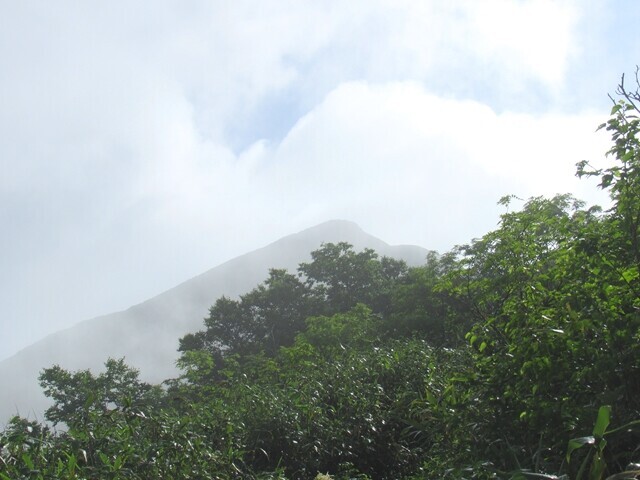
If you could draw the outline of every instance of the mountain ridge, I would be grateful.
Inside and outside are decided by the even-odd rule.
[[[153,384],[178,374],[174,363],[177,358],[178,339],[185,334],[200,329],[210,306],[221,296],[237,297],[249,291],[266,279],[270,268],[283,268],[294,272],[300,263],[310,260],[310,253],[325,243],[349,242],[357,250],[372,248],[379,254],[404,260],[411,265],[423,263],[429,250],[409,245],[393,246],[367,233],[353,222],[342,220],[331,220],[279,239],[265,246],[231,259],[127,309],[81,321],[73,326],[51,334],[0,362],[0,385],[4,385],[0,392],[0,423],[15,414],[40,418],[48,403],[37,384],[37,376],[42,369],[55,364],[70,370],[86,369],[99,370],[108,358],[124,358],[128,364],[140,370],[140,378]]]

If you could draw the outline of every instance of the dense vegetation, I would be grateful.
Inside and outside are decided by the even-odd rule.
[[[56,366],[43,370],[39,381],[54,405],[46,412],[47,425],[15,417],[0,435],[0,479],[93,478],[228,478],[333,479],[522,478],[615,479],[640,477],[640,163],[638,91],[628,92],[622,81],[610,120],[601,126],[612,133],[611,167],[597,171],[584,161],[577,165],[579,176],[596,176],[611,195],[612,207],[608,211],[586,206],[568,195],[529,199],[520,210],[505,212],[497,229],[444,255],[430,254],[422,267],[412,268],[367,249],[358,253],[346,244],[324,244],[295,274],[274,269],[262,284],[238,299],[219,298],[211,308],[203,329],[179,340],[181,376],[160,386],[147,385],[121,360],[108,359],[104,373],[68,372]],[[516,199],[507,196],[501,202],[510,207]]]

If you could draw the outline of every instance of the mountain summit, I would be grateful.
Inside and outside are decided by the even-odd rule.
[[[282,268],[294,272],[300,263],[310,260],[310,253],[325,243],[349,242],[357,251],[367,248],[374,249],[378,254],[404,260],[410,265],[423,264],[428,250],[414,246],[391,246],[379,239],[368,234],[353,222],[333,220],[283,238],[265,247],[235,258],[127,310],[84,321],[70,328],[48,336],[0,363],[0,425],[14,414],[41,420],[48,403],[36,381],[41,369],[57,364],[68,370],[88,369],[100,370],[107,358],[125,357],[127,364],[139,369],[141,379],[154,383],[176,376],[175,361],[177,357],[178,339],[187,333],[200,330],[209,308],[220,296],[236,297],[249,291],[266,279],[270,268]]]

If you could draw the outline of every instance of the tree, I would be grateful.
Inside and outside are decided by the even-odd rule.
[[[300,264],[298,276],[291,274],[284,270],[271,269],[267,280],[248,293],[235,300],[223,296],[210,308],[209,315],[204,321],[205,329],[181,338],[179,351],[183,352],[180,362],[181,367],[189,370],[191,375],[216,380],[215,372],[223,366],[225,359],[233,355],[244,356],[261,353],[274,357],[280,347],[292,345],[297,334],[305,329],[305,321],[308,317],[347,312],[359,303],[367,304],[377,313],[389,311],[393,287],[408,271],[404,262],[385,257],[380,258],[371,248],[356,253],[348,243],[328,244],[311,253],[312,262]],[[201,356],[187,353],[199,350],[208,352],[213,360],[206,360]],[[206,374],[200,369],[204,365],[208,366]]]
[[[625,84],[625,78],[623,74],[616,92],[619,97],[617,101],[611,96],[613,104],[610,119],[598,127],[599,130],[604,128],[611,133],[613,145],[607,153],[615,161],[612,167],[599,169],[592,168],[587,161],[582,161],[577,164],[577,176],[595,176],[600,178],[599,186],[609,192],[615,206],[611,209],[612,219],[620,234],[615,238],[623,242],[619,247],[619,254],[627,255],[637,269],[640,265],[640,107],[640,87],[639,70],[637,66],[635,74],[636,90],[628,90]]]
[[[46,396],[52,399],[55,403],[45,411],[45,418],[54,424],[64,423],[69,427],[81,427],[85,425],[91,413],[102,412],[112,409],[124,408],[132,405],[151,404],[158,400],[160,393],[159,388],[138,380],[139,371],[126,365],[123,358],[117,360],[109,358],[105,364],[106,370],[96,376],[88,370],[70,372],[57,365],[43,370],[38,378]]]
[[[444,287],[444,280],[455,264],[454,256],[450,254],[440,255],[431,251],[427,256],[426,263],[422,266],[411,268],[392,290],[390,313],[386,320],[387,334],[401,337],[417,334],[421,336],[434,346],[457,346],[464,342],[464,336],[471,326],[471,317],[465,309],[466,305]]]
[[[602,215],[599,208],[584,209],[583,204],[564,194],[550,199],[536,198],[529,200],[521,211],[503,214],[499,228],[460,250],[459,267],[449,275],[450,288],[470,305],[476,323],[467,337],[475,352],[476,377],[472,387],[486,404],[480,417],[468,421],[482,426],[485,438],[493,438],[495,450],[487,455],[507,469],[508,461],[504,455],[505,444],[521,464],[530,466],[534,458],[539,468],[558,469],[563,459],[567,440],[587,431],[600,406],[611,405],[620,424],[634,420],[640,408],[640,317],[638,313],[637,276],[633,256],[623,252],[633,247],[632,236],[620,237],[621,218],[616,206],[608,215]],[[620,450],[629,453],[633,448],[626,446]]]
[[[297,333],[304,328],[305,318],[314,312],[314,301],[307,286],[294,275],[279,269],[271,269],[267,280],[248,293],[235,300],[223,296],[210,308],[209,315],[204,321],[205,330],[187,335],[180,340],[180,351],[206,350],[217,359],[217,363],[221,364],[223,357],[235,354],[246,355],[263,351],[272,356],[280,347],[292,344]]]
[[[336,314],[330,317],[324,316],[309,317],[306,321],[307,327],[297,338],[296,343],[305,342],[320,350],[326,350],[343,349],[372,343],[380,335],[381,327],[380,318],[372,314],[371,309],[363,304],[358,304],[348,312]]]
[[[362,303],[371,307],[374,312],[383,312],[389,308],[391,286],[406,274],[408,268],[404,262],[386,257],[379,258],[373,249],[365,249],[360,252],[355,252],[350,244],[343,242],[335,244],[328,243],[312,253],[312,262],[300,264],[299,271],[306,279],[307,284],[320,299],[325,302],[328,314],[348,311],[358,303]]]
[[[539,465],[558,469],[568,437],[586,427],[599,403],[604,401],[614,388],[612,372],[604,370],[614,362],[614,354],[608,350],[608,322],[605,318],[610,305],[602,300],[611,279],[604,275],[596,282],[592,275],[602,264],[579,247],[584,237],[601,235],[603,225],[597,209],[583,209],[583,204],[567,195],[560,195],[551,199],[535,198],[528,200],[522,210],[502,215],[499,228],[460,250],[459,267],[449,274],[450,288],[468,304],[476,322],[468,336],[475,353],[476,378],[472,385],[485,404],[482,417],[470,421],[479,424],[488,438],[495,439],[492,459],[506,468],[510,459],[504,457],[505,444],[523,464],[535,457]],[[541,443],[550,447],[548,451],[535,453]],[[503,203],[508,204],[512,199],[504,198]]]

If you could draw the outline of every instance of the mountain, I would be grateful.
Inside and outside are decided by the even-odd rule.
[[[177,372],[174,363],[177,358],[178,339],[187,333],[200,330],[209,308],[221,295],[236,297],[249,291],[266,279],[270,268],[285,268],[294,273],[300,263],[310,260],[310,254],[324,243],[346,241],[358,249],[371,248],[381,255],[405,260],[410,266],[424,263],[428,250],[414,246],[392,246],[366,233],[352,222],[334,220],[283,238],[267,246],[226,262],[159,295],[123,311],[91,319],[46,337],[0,363],[0,426],[14,414],[41,420],[48,403],[36,380],[41,369],[57,364],[69,370],[85,369],[100,370],[108,357],[118,358],[125,357],[126,363],[139,369],[142,380],[154,383],[176,376]]]

